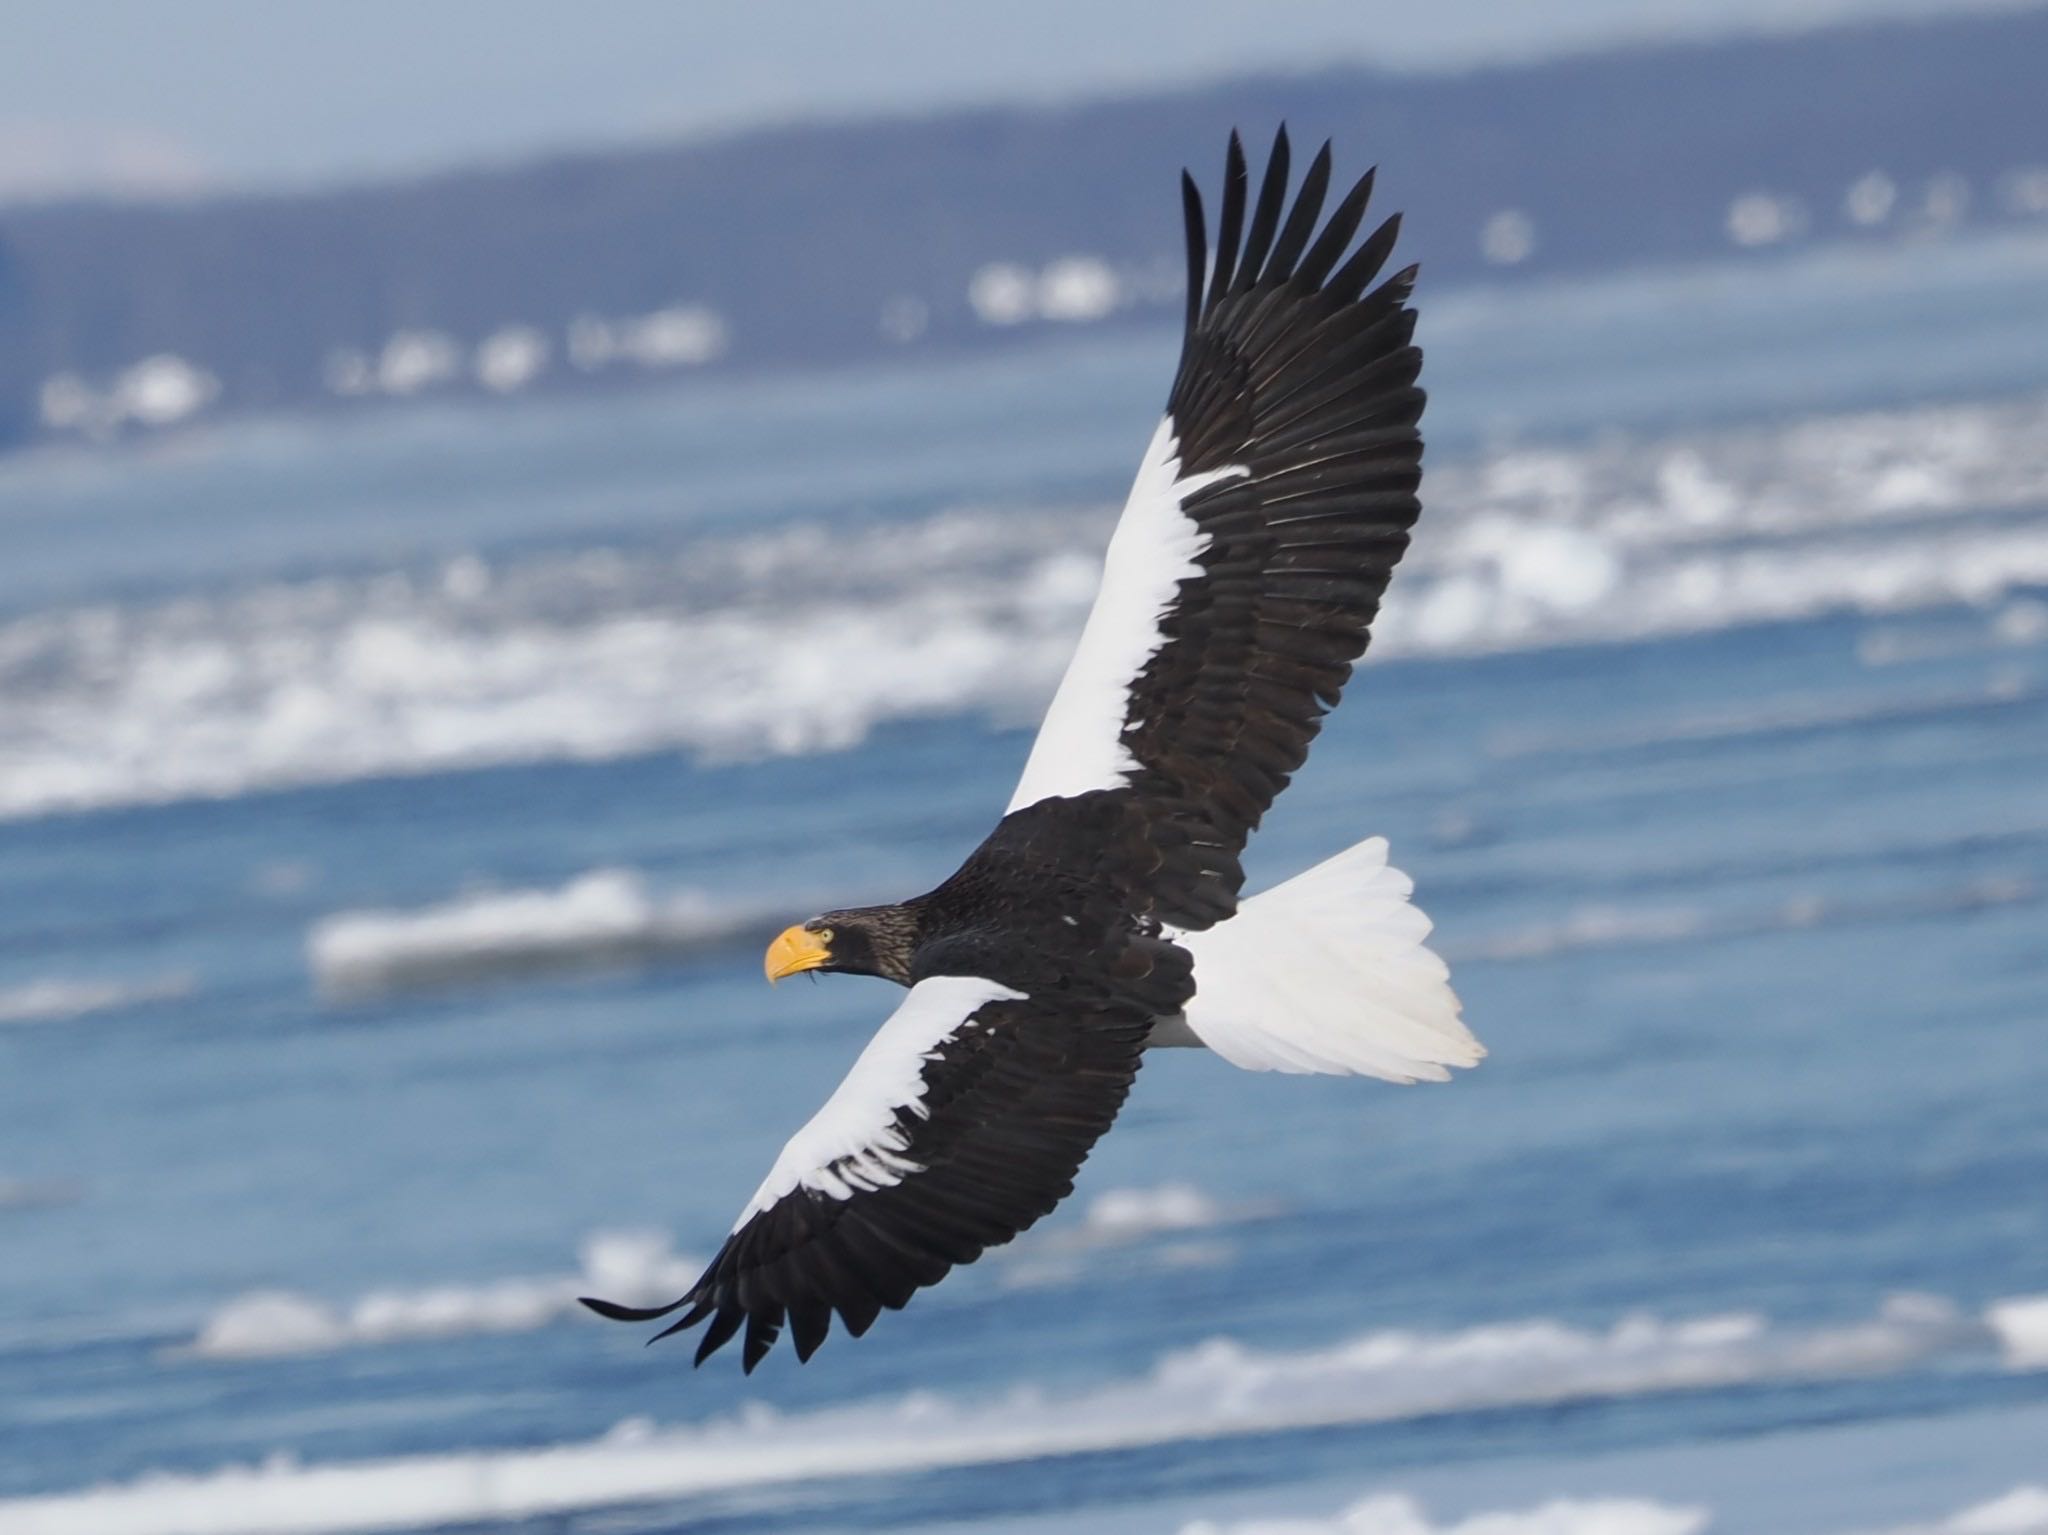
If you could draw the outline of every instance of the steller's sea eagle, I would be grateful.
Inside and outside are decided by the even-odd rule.
[[[644,1322],[687,1308],[666,1335],[704,1323],[698,1363],[745,1328],[742,1365],[750,1372],[788,1325],[800,1360],[823,1342],[835,1312],[851,1334],[1052,1211],[1124,1101],[1148,1045],[1200,1045],[1247,1069],[1439,1080],[1482,1057],[1384,839],[1370,839],[1264,894],[1241,899],[1241,851],[1337,702],[1419,512],[1421,392],[1410,266],[1372,287],[1396,241],[1398,214],[1352,249],[1374,182],[1368,171],[1318,229],[1331,171],[1325,143],[1288,208],[1289,145],[1280,130],[1246,228],[1248,176],[1239,138],[1230,137],[1213,268],[1199,190],[1182,174],[1189,288],[1182,356],[1167,404],[1109,546],[1098,596],[1003,819],[956,873],[929,893],[897,904],[828,912],[780,934],[766,953],[768,977],[828,970],[888,977],[909,991],[821,1110],[789,1140],[708,1269],[684,1297],[656,1310],[585,1301],[608,1318]]]

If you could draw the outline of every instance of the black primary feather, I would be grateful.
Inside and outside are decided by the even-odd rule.
[[[1345,257],[1373,196],[1373,170],[1352,184],[1317,234],[1332,171],[1328,144],[1317,154],[1288,210],[1289,144],[1284,126],[1276,135],[1243,247],[1235,245],[1247,178],[1237,135],[1226,153],[1225,209],[1205,301],[1197,306],[1191,257],[1189,322],[1168,408],[1184,477],[1242,468],[1194,494],[1183,509],[1207,538],[1199,575],[1185,580],[1159,624],[1164,640],[1131,686],[1121,742],[1138,764],[1131,796],[1153,826],[1163,862],[1150,887],[1154,915],[1181,928],[1205,928],[1235,911],[1244,843],[1299,765],[1367,643],[1386,586],[1420,510],[1420,352],[1412,345],[1411,266],[1368,292],[1399,234],[1399,216],[1388,219]],[[1186,228],[1191,248],[1204,232],[1192,219]]]

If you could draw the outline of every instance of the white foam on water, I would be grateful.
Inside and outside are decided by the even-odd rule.
[[[479,1284],[376,1291],[341,1306],[299,1292],[278,1290],[248,1292],[216,1310],[189,1345],[171,1352],[179,1358],[254,1359],[325,1352],[348,1347],[431,1340],[471,1334],[530,1331],[582,1313],[576,1299],[583,1294],[602,1294],[626,1304],[664,1304],[695,1282],[702,1264],[673,1252],[666,1237],[650,1231],[595,1232],[582,1246],[582,1272],[572,1276],[517,1278]]]
[[[1275,1213],[1277,1206],[1269,1203],[1224,1203],[1188,1182],[1170,1182],[1162,1185],[1114,1188],[1097,1195],[1086,1205],[1079,1220],[1034,1232],[1016,1243],[996,1250],[1004,1284],[1011,1289],[1035,1289],[1080,1284],[1091,1274],[1091,1255],[1145,1245],[1144,1261],[1151,1266],[1174,1268],[1217,1266],[1237,1256],[1234,1244],[1214,1234],[1221,1228]]]
[[[183,973],[122,980],[92,980],[52,977],[0,989],[0,1026],[66,1022],[84,1017],[184,997],[194,990],[194,978]]]
[[[718,759],[844,749],[885,721],[950,713],[1020,723],[1037,717],[1063,671],[1093,596],[1113,508],[970,507],[889,525],[812,524],[753,534],[718,533],[668,550],[598,548],[494,560],[465,555],[442,568],[276,582],[223,592],[32,611],[0,620],[0,817],[505,763],[600,759],[669,748]],[[1376,629],[1376,655],[1458,655],[1650,637],[1838,613],[1884,616],[1961,606],[1997,616],[1989,640],[2008,653],[2048,644],[2038,590],[2048,578],[2048,399],[1848,415],[1662,439],[1509,450],[1430,470],[1427,515]]]
[[[2019,1369],[2048,1369],[2048,1294],[2010,1298],[1996,1302],[1986,1310],[1986,1320],[1999,1340],[2009,1364]]]
[[[2041,891],[2023,875],[1990,874],[1969,882],[1896,897],[1842,900],[1803,894],[1764,906],[1715,910],[1689,906],[1621,906],[1597,902],[1577,907],[1556,920],[1531,923],[1444,947],[1445,958],[1455,964],[1475,960],[1510,962],[1538,960],[1583,949],[1629,948],[1835,927],[2034,903],[2041,899]]]
[[[1637,1498],[1555,1499],[1527,1509],[1484,1511],[1439,1524],[1430,1518],[1420,1501],[1404,1493],[1384,1492],[1366,1497],[1328,1518],[1260,1518],[1222,1523],[1202,1518],[1182,1525],[1179,1535],[1698,1535],[1712,1522],[1708,1509],[1678,1506]]]
[[[308,930],[305,955],[315,980],[325,990],[347,996],[442,984],[473,977],[691,953],[749,936],[773,920],[690,889],[656,895],[638,873],[627,869],[607,868],[585,872],[554,888],[476,891],[418,909],[345,911],[322,918]]]
[[[1946,1535],[2037,1535],[2048,1530],[2048,1486],[2021,1485],[2000,1496],[1962,1510],[1942,1521],[1938,1528]]]
[[[1682,907],[1660,909],[1596,904],[1579,907],[1556,921],[1530,924],[1459,946],[1447,947],[1446,957],[1453,961],[1474,958],[1501,960],[1539,959],[1570,950],[1676,942],[1699,936],[1709,924],[1704,912]]]
[[[1864,665],[1879,668],[1929,660],[2034,648],[2048,640],[2048,603],[2028,596],[2007,601],[1988,612],[1973,612],[1968,622],[1941,624],[1925,621],[1875,626],[1859,638],[1857,652]]]
[[[1114,1188],[1096,1196],[1086,1208],[1081,1229],[1090,1239],[1100,1242],[1130,1241],[1161,1234],[1186,1232],[1215,1227],[1237,1217],[1226,1207],[1192,1184],[1176,1182],[1152,1187]]]
[[[493,566],[468,558],[430,575],[403,572],[280,583],[219,595],[43,611],[0,622],[0,817],[241,793],[254,789],[517,762],[602,759],[673,747],[716,758],[831,751],[857,743],[878,720],[983,707],[1024,715],[1049,693],[1089,594],[1070,589],[1074,513],[1061,522],[961,513],[879,531],[818,528],[695,544],[664,557],[595,550]]]
[[[948,1398],[927,1392],[784,1415],[759,1406],[707,1423],[662,1429],[636,1419],[595,1440],[554,1446],[453,1453],[309,1466],[284,1457],[202,1473],[167,1473],[61,1494],[0,1501],[0,1528],[14,1535],[303,1535],[507,1519],[825,1477],[902,1473],[1309,1428],[1797,1380],[1876,1376],[1997,1352],[1991,1323],[1934,1296],[1899,1296],[1866,1319],[1828,1326],[1785,1326],[1751,1313],[1673,1320],[1637,1315],[1600,1330],[1542,1318],[1444,1331],[1380,1330],[1320,1348],[1276,1352],[1221,1338],[1165,1357],[1148,1374],[1057,1395],[1025,1386],[998,1398]]]
[[[2048,1535],[2048,1486],[2022,1483],[2003,1494],[1975,1503],[1933,1522],[1895,1526],[1874,1535]]]
[[[1875,698],[1795,697],[1744,708],[1681,714],[1637,726],[1614,729],[1526,729],[1497,732],[1488,742],[1488,751],[1499,758],[1617,752],[1672,745],[1742,741],[1763,736],[1859,727],[1954,715],[1965,716],[2039,701],[2042,690],[2027,685],[2019,673],[1999,671],[1983,684],[1890,692]]]

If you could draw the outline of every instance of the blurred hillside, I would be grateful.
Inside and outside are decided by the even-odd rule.
[[[170,205],[58,205],[0,210],[0,442],[52,433],[100,436],[179,423],[201,413],[405,397],[613,386],[688,370],[830,363],[897,351],[981,347],[1069,325],[1165,322],[1178,310],[1181,263],[1174,173],[1187,162],[1213,190],[1226,129],[1241,124],[1256,141],[1285,116],[1302,146],[1335,136],[1341,176],[1374,159],[1387,167],[1380,206],[1408,212],[1409,246],[1436,282],[1684,261],[1827,238],[1899,239],[2048,218],[2048,129],[2038,65],[2048,54],[2048,9],[1564,59],[1447,77],[1352,71],[1228,82],[1159,96],[1065,107],[971,111],[911,120],[801,125],[691,145],[586,155],[395,185]]]

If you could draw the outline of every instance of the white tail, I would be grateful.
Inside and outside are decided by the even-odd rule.
[[[1235,916],[1209,930],[1173,935],[1194,957],[1195,994],[1182,1017],[1153,1035],[1156,1044],[1203,1044],[1239,1068],[1304,1073],[1363,1074],[1401,1083],[1448,1080],[1448,1066],[1473,1066],[1486,1052],[1463,1023],[1445,963],[1424,944],[1433,924],[1409,900],[1413,881],[1387,863],[1388,843],[1375,836],[1242,903]]]

